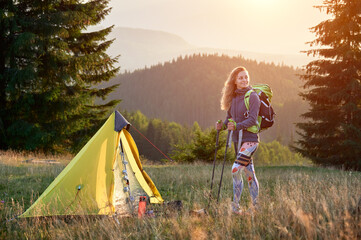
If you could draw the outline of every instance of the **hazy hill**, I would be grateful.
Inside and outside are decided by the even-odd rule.
[[[122,70],[132,70],[142,68],[160,63],[161,62],[165,62],[186,52],[190,52],[190,50],[195,48],[180,37],[169,33],[157,31],[141,29],[123,28],[118,27],[113,30],[109,37],[111,39],[115,38],[116,39],[107,51],[112,56],[120,55],[119,64]]]
[[[247,60],[241,57],[234,57],[211,55],[194,55],[167,62],[153,67],[122,74],[100,87],[116,83],[122,84],[110,96],[107,100],[114,99],[122,99],[119,108],[130,111],[139,110],[147,116],[176,122],[191,125],[196,121],[203,127],[212,127],[216,119],[225,119],[225,112],[220,110],[220,98],[223,85],[230,71],[236,66],[243,65],[250,71],[251,83],[266,83],[270,85],[274,92],[273,104],[277,113],[277,125],[264,133],[263,140],[270,140],[277,137],[285,143],[289,142],[294,135],[294,129],[293,122],[298,121],[299,115],[305,107],[298,94],[301,81],[296,75],[299,71],[291,67],[268,64]]]
[[[179,56],[191,55],[195,53],[217,54],[222,55],[237,56],[241,55],[248,59],[253,59],[259,61],[271,62],[299,67],[306,64],[309,60],[309,58],[303,55],[293,55],[271,54],[225,49],[206,48],[201,46],[195,46],[189,43],[179,36],[165,32],[152,30],[116,27],[109,36],[109,39],[116,39],[107,52],[107,53],[113,56],[120,55],[119,61],[122,71],[126,70],[130,71],[147,67],[175,59]],[[240,46],[240,48],[246,48],[246,46]]]

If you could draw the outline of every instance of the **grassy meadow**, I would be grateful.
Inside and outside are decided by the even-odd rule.
[[[13,152],[0,152],[0,239],[361,239],[361,173],[306,166],[258,166],[256,161],[256,174],[260,184],[259,207],[253,214],[243,215],[235,215],[230,212],[230,204],[232,197],[231,163],[225,166],[220,203],[212,201],[207,215],[197,215],[191,211],[207,207],[212,169],[212,165],[203,164],[177,165],[150,165],[144,167],[155,183],[165,201],[181,200],[183,204],[182,210],[178,211],[167,210],[156,214],[156,217],[150,218],[90,217],[84,217],[65,219],[32,219],[22,220],[13,218],[26,210],[56,177],[70,160],[68,156],[57,157],[26,154],[20,154]],[[250,198],[247,186],[242,195],[241,205],[246,209],[250,206]],[[217,193],[221,167],[217,165],[213,197]],[[161,210],[159,206],[153,210]]]

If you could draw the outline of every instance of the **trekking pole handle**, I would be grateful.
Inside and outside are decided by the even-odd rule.
[[[234,120],[230,118],[229,120],[228,118],[228,121],[234,124],[235,128],[234,130],[236,130],[237,124]]]

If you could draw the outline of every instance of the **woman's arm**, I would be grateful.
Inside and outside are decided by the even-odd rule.
[[[223,126],[227,126],[227,125],[229,121],[228,119],[231,119],[232,117],[230,113],[230,108],[227,112],[227,115],[225,121],[223,122]]]

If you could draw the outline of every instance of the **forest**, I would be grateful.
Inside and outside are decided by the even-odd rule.
[[[139,111],[133,112],[123,111],[122,115],[131,123],[130,132],[136,143],[143,162],[148,163],[158,163],[162,162],[167,164],[176,162],[181,163],[206,162],[210,163],[214,161],[215,154],[216,134],[216,130],[211,127],[206,129],[201,128],[196,121],[191,127],[174,122],[165,121],[155,118],[150,119]],[[306,165],[311,164],[310,160],[303,157],[298,153],[292,152],[288,147],[283,145],[276,140],[270,142],[261,144],[255,156],[257,165]],[[226,145],[226,131],[220,131],[218,151],[217,150],[216,161],[220,162],[224,160]],[[226,160],[230,162],[234,161],[235,152],[232,146],[226,155]]]
[[[292,67],[261,62],[246,59],[241,56],[231,57],[224,55],[215,55],[197,54],[179,58],[172,61],[131,72],[127,72],[119,75],[108,82],[100,84],[99,89],[116,84],[121,84],[106,99],[107,101],[122,99],[121,103],[116,107],[121,111],[135,111],[139,110],[149,118],[158,118],[192,126],[195,121],[203,128],[212,127],[218,119],[225,119],[226,113],[220,110],[220,100],[222,87],[230,71],[237,66],[244,66],[250,71],[250,84],[261,83],[269,84],[273,91],[272,103],[276,113],[276,123],[272,128],[261,134],[261,140],[267,142],[277,139],[284,144],[293,143],[297,137],[294,124],[302,119],[298,116],[307,110],[307,104],[299,95],[302,83],[299,76],[303,71]]]
[[[150,120],[143,132],[167,143],[162,146],[167,153],[181,149],[193,141],[194,145],[188,148],[190,157],[196,150],[196,143],[211,136],[211,129],[217,120],[225,118],[226,113],[220,110],[221,91],[229,73],[237,66],[245,66],[249,71],[251,84],[263,83],[269,85],[273,90],[272,104],[276,113],[276,123],[272,128],[260,134],[262,143],[278,142],[284,145],[291,145],[294,150],[321,166],[335,166],[345,169],[361,169],[360,153],[361,132],[360,29],[360,1],[325,1],[323,6],[316,7],[332,16],[329,20],[320,23],[309,30],[316,34],[316,39],[308,43],[312,49],[303,52],[315,59],[300,69],[280,64],[269,63],[246,59],[242,56],[233,57],[214,54],[196,54],[179,57],[170,61],[117,75],[120,69],[115,66],[119,56],[112,57],[105,52],[114,41],[106,38],[114,26],[92,31],[88,28],[101,22],[110,11],[107,0],[98,0],[89,2],[79,2],[7,1],[2,3],[0,18],[0,107],[0,150],[16,150],[39,151],[55,153],[78,152],[114,110],[133,112],[139,111]],[[197,125],[203,130],[186,132]]]

